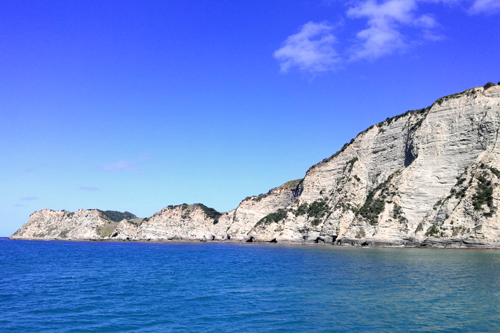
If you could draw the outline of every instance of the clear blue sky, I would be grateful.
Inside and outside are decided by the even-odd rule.
[[[500,79],[500,0],[439,1],[425,0],[349,1],[319,0],[189,1],[181,0],[149,1],[42,1],[2,0],[0,6],[0,236],[8,236],[26,222],[32,212],[44,208],[74,210],[92,208],[129,211],[139,216],[149,216],[168,205],[201,202],[220,211],[232,210],[246,196],[262,193],[291,179],[302,178],[310,166],[331,155],[362,130],[391,116],[430,105],[436,98]]]

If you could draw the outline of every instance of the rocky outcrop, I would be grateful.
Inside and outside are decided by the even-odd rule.
[[[83,240],[105,238],[109,237],[114,231],[119,224],[114,221],[101,211],[96,209],[90,210],[79,210],[75,212],[61,211],[45,210],[34,212],[30,217],[28,222],[24,225],[9,238],[14,239],[28,239],[51,240],[65,240],[69,239],[78,240]]]
[[[222,214],[201,204],[194,204],[190,205],[184,204],[182,205],[166,207],[149,218],[145,218],[138,221],[134,220],[124,220],[120,222],[115,231],[110,237],[119,240],[128,240],[133,239],[153,241],[182,240],[186,239],[197,240],[214,240],[214,231]]]
[[[310,168],[303,179],[289,182],[264,194],[244,199],[235,210],[222,214],[200,204],[170,206],[146,219],[123,220],[115,225],[104,218],[100,220],[99,211],[79,211],[75,213],[44,211],[34,213],[28,222],[10,238],[59,239],[176,240],[215,240],[283,242],[314,242],[347,245],[435,246],[442,247],[500,247],[500,216],[497,208],[500,195],[500,148],[498,135],[500,128],[500,85],[489,84],[439,99],[426,109],[410,111],[370,127],[348,143],[338,152]]]

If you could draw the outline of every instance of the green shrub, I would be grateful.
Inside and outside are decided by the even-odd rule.
[[[439,230],[437,226],[435,225],[433,225],[427,230],[426,235],[431,236],[437,235],[439,232]]]
[[[252,198],[252,200],[259,202],[263,199],[270,195],[271,190],[265,194],[261,194],[257,196]]]
[[[312,226],[318,226],[322,221],[321,219],[317,218],[315,218],[311,223]]]
[[[222,214],[214,209],[206,206],[202,204],[195,204],[197,205],[202,209],[206,216],[214,220],[214,224],[218,223],[218,219]]]
[[[385,208],[385,200],[388,196],[392,196],[396,195],[396,192],[392,191],[390,193],[389,189],[390,183],[394,176],[398,175],[398,170],[389,176],[383,183],[379,184],[376,188],[371,190],[368,194],[364,204],[359,210],[357,214],[358,214],[365,218],[370,224],[374,225],[378,223],[378,218],[379,214],[383,212]],[[376,197],[377,192],[380,194]]]
[[[373,199],[373,193],[370,192],[364,205],[360,208],[359,213],[362,216],[371,224],[374,225],[378,223],[378,216],[383,212],[385,208],[385,204],[384,200],[378,199]]]
[[[294,189],[301,183],[303,179],[302,178],[300,179],[292,180],[287,182],[281,186],[281,188],[288,189]]]
[[[384,211],[385,207],[385,201],[379,198],[375,198],[375,195],[381,186],[380,186],[375,189],[370,191],[367,196],[366,200],[363,206],[359,209],[358,214],[365,218],[370,224],[374,225],[378,223],[378,217],[380,213]],[[384,192],[382,188],[382,192]]]
[[[324,216],[327,212],[329,209],[329,207],[325,201],[321,200],[317,200],[310,204],[307,211],[307,215],[310,217],[320,218]]]
[[[283,220],[287,217],[287,213],[286,210],[280,209],[279,210],[273,213],[269,214],[260,220],[257,224],[258,225],[267,225],[273,222],[279,223],[282,219]]]
[[[477,178],[478,183],[476,190],[476,194],[472,197],[474,210],[482,210],[485,203],[490,209],[493,208],[493,189],[491,181],[486,179],[484,173]]]
[[[304,203],[298,206],[296,211],[295,212],[295,216],[300,216],[306,214],[308,209],[308,204],[306,203]]]
[[[440,199],[434,204],[433,209],[435,210],[440,206],[442,205],[442,199]]]
[[[394,203],[393,214],[393,218],[397,220],[399,220],[400,223],[404,223],[408,221],[407,220],[402,209],[398,204]]]
[[[123,212],[108,210],[102,212],[113,221],[118,222],[119,222],[124,219],[128,220],[132,219],[137,218],[137,216],[127,211]]]
[[[496,84],[491,82],[489,82],[484,85],[484,90],[486,90],[493,86],[496,86]]]
[[[351,172],[356,161],[358,161],[358,157],[355,157],[353,158],[346,163],[346,168],[345,166],[344,170],[347,169],[349,173]]]
[[[411,131],[416,131],[422,124],[425,118],[423,118],[419,119],[411,128]]]
[[[500,178],[500,170],[497,169],[493,167],[490,168],[490,169],[493,174],[498,178]]]

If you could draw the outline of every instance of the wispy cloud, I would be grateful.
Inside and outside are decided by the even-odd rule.
[[[281,72],[286,73],[293,67],[311,73],[334,70],[348,62],[375,59],[408,50],[415,45],[425,42],[440,40],[444,38],[439,32],[440,25],[432,14],[422,12],[420,4],[425,3],[432,3],[436,5],[450,5],[465,4],[470,15],[493,13],[500,11],[500,0],[357,0],[345,1],[346,7],[345,16],[348,20],[366,20],[366,27],[350,36],[340,39],[338,33],[334,34],[333,24],[326,22],[310,22],[304,25],[299,32],[288,37],[280,49],[274,52],[274,57],[279,61]],[[324,5],[332,1],[323,0]]]
[[[116,172],[129,171],[138,172],[138,169],[134,162],[126,161],[123,160],[121,161],[114,162],[99,166],[96,168],[102,171],[111,172]]]
[[[38,197],[34,196],[29,196],[21,198],[20,199],[20,200],[25,201],[35,201],[39,199]]]
[[[416,15],[417,5],[417,0],[389,0],[379,4],[377,1],[371,0],[359,3],[348,9],[347,16],[351,18],[366,18],[368,27],[356,34],[358,44],[354,46],[350,59],[376,58],[408,48],[408,43],[402,31],[403,27],[408,27],[417,28],[425,30],[431,29],[437,26],[437,22],[429,14]]]
[[[82,186],[78,188],[80,189],[78,190],[89,191],[100,191],[100,188],[93,186]]]
[[[291,67],[297,67],[301,70],[312,72],[320,72],[334,69],[339,60],[338,55],[333,46],[336,42],[336,38],[333,34],[333,26],[326,22],[315,23],[309,22],[302,26],[301,30],[297,33],[288,37],[280,49],[274,52],[274,57],[279,61],[280,65],[281,71],[286,73]]]
[[[472,5],[469,11],[469,13],[474,15],[477,14],[491,14],[500,11],[500,0],[475,0]]]

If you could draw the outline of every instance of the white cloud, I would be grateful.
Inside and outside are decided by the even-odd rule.
[[[314,23],[316,22],[309,22],[302,27],[301,31],[296,34],[289,36],[281,48],[274,52],[274,57],[279,61],[280,65],[281,71],[286,73],[291,68],[295,66],[304,71],[315,72],[321,72],[335,69],[336,66],[340,59],[333,46],[336,43],[336,39],[332,32],[334,27],[326,22]]]
[[[326,22],[317,23],[309,22],[302,27],[301,31],[296,34],[289,36],[280,49],[274,52],[274,56],[280,63],[281,72],[286,72],[293,67],[297,67],[302,71],[319,72],[337,69],[349,61],[360,61],[368,59],[375,59],[409,49],[424,42],[435,42],[445,38],[439,31],[440,25],[432,14],[422,12],[423,4],[432,4],[436,6],[457,6],[462,8],[466,7],[470,15],[483,14],[491,14],[500,11],[500,0],[350,0],[344,2],[346,6],[346,18],[353,20],[366,20],[366,28],[356,32],[339,42],[340,31],[336,31],[336,35],[333,34],[333,26]],[[340,0],[323,0],[323,4],[327,5],[334,2],[340,3]],[[349,24],[346,19],[343,25]]]
[[[435,19],[431,16],[427,14],[424,14],[415,20],[415,25],[420,26],[424,28],[433,28],[437,26],[438,25]]]
[[[381,3],[374,0],[368,0],[356,4],[348,9],[347,16],[351,18],[367,18],[367,28],[361,31],[356,35],[358,42],[352,49],[351,59],[356,60],[366,58],[371,59],[394,53],[396,51],[403,50],[407,48],[410,44],[406,35],[401,32],[405,28],[417,28],[422,31],[422,35],[431,36],[430,30],[438,25],[434,18],[428,14],[417,15],[417,0],[388,0]]]
[[[124,160],[116,162],[106,164],[98,167],[99,170],[110,172],[128,171],[132,171],[137,172],[138,170],[135,164],[135,163],[128,161],[122,161]]]
[[[500,10],[500,0],[475,0],[472,5],[469,11],[470,14],[490,14],[496,12]]]
[[[365,16],[369,18],[369,24],[382,25],[387,24],[389,21],[410,22],[413,18],[411,13],[416,9],[416,0],[388,0],[379,4],[377,0],[367,0],[369,1],[360,2],[356,5],[348,9],[347,15],[353,17],[361,17]]]

